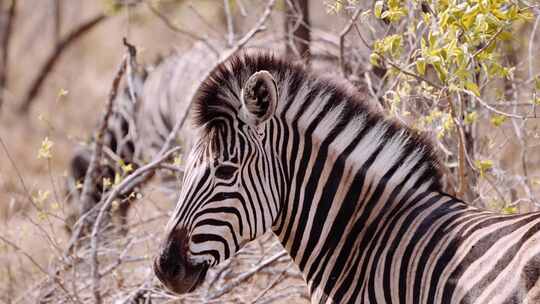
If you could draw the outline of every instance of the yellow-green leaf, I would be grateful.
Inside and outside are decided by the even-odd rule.
[[[496,127],[498,127],[502,125],[506,121],[506,117],[502,115],[493,115],[490,120],[492,124]]]
[[[374,66],[378,67],[379,66],[380,56],[376,53],[372,53],[370,56],[370,63]]]
[[[40,148],[38,152],[38,159],[48,159],[52,158],[52,151],[51,153],[52,146],[55,144],[47,137],[45,137],[41,144]]]
[[[478,85],[476,83],[469,81],[465,83],[465,88],[470,91],[475,95],[479,97],[480,95],[480,91]]]
[[[380,18],[381,18],[384,4],[383,1],[377,1],[374,6],[374,13],[375,17]]]
[[[464,120],[465,124],[471,124],[477,121],[478,115],[476,111],[471,112],[467,113]]]
[[[507,215],[514,214],[518,213],[518,208],[515,206],[508,206],[503,208],[502,208],[501,212],[504,214],[509,214]]]
[[[493,161],[489,160],[477,160],[476,159],[475,164],[480,173],[480,176],[483,177],[485,176],[485,173],[491,169],[492,169],[493,165]]]
[[[416,66],[417,70],[420,75],[425,75],[426,67],[426,62],[424,58],[418,58],[416,61]]]

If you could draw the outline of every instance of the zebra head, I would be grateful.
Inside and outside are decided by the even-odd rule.
[[[279,212],[279,204],[275,180],[277,157],[270,139],[278,98],[278,88],[272,73],[259,67],[247,57],[239,56],[217,67],[201,85],[194,101],[195,119],[201,130],[201,134],[188,157],[180,198],[175,211],[166,228],[167,233],[159,253],[154,262],[154,269],[157,276],[168,288],[178,293],[185,293],[193,290],[202,282],[209,267],[216,265],[230,257],[247,243],[270,229]]]

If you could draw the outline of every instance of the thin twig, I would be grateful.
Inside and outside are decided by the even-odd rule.
[[[482,48],[478,50],[473,54],[472,58],[476,58],[476,57],[490,46],[495,40],[503,30],[503,27],[501,27],[488,41]]]
[[[390,65],[402,73],[415,78],[420,81],[426,82],[426,83],[435,88],[443,91],[443,87],[423,77],[412,72],[406,70],[385,57],[385,56],[379,53],[377,53],[379,56],[381,58]]]
[[[311,35],[309,11],[309,0],[286,0],[286,5],[285,20],[284,20],[286,40],[286,52],[289,53],[295,52],[303,61],[307,66],[311,60],[311,48],[310,50]]]
[[[17,176],[27,198],[31,205],[35,207],[37,211],[39,208],[35,203],[29,190],[20,171],[17,166],[15,161],[14,160],[11,156],[8,149],[1,136],[0,137],[0,144],[9,161],[14,169]]]
[[[353,24],[353,25],[357,34],[358,35],[360,39],[367,48],[371,50],[372,48],[372,47],[363,36],[361,32],[356,23]]]
[[[236,53],[258,33],[264,29],[264,26],[270,15],[275,5],[276,0],[270,0],[267,4],[265,10],[253,28],[249,31],[230,49],[223,54],[215,65],[217,66],[224,62]],[[169,150],[175,139],[179,131],[184,125],[193,104],[195,93],[194,91],[191,96],[187,99],[189,103],[183,116],[182,119],[178,120],[170,133],[167,138],[165,143],[158,154],[162,154],[166,151]],[[202,77],[199,82],[203,81],[209,76],[213,69],[212,69]]]
[[[119,84],[126,70],[129,63],[135,62],[136,51],[135,47],[128,43],[125,37],[123,43],[127,49],[127,53],[124,57],[113,80],[105,112],[102,118],[100,126],[95,136],[94,149],[92,155],[85,177],[81,198],[81,203],[84,213],[88,212],[97,202],[93,202],[92,195],[96,190],[97,169],[103,153],[103,137],[107,128],[109,118],[113,110],[113,105],[117,95]],[[92,289],[95,303],[101,303],[102,301],[99,289],[99,273],[92,268],[93,280]],[[92,221],[92,217],[88,220],[81,223],[82,228],[77,232],[86,231],[86,228],[93,224],[96,227],[99,214],[95,224]],[[97,256],[95,261],[97,262]]]
[[[12,0],[8,12],[6,23],[4,29],[2,40],[2,58],[0,70],[0,108],[1,110],[4,99],[4,93],[7,87],[7,78],[9,58],[9,48],[12,35],[12,31],[14,22],[15,21],[17,0]]]
[[[192,32],[185,30],[181,28],[176,25],[171,21],[160,11],[156,8],[147,0],[145,3],[152,13],[158,17],[162,21],[166,27],[175,32],[184,35],[193,40],[202,42],[217,56],[219,56],[219,51],[205,38]]]
[[[343,77],[346,77],[346,69],[344,57],[344,51],[345,45],[344,47],[345,39],[346,35],[349,33],[353,26],[356,22],[362,11],[362,7],[360,5],[355,11],[348,23],[345,27],[341,32],[339,36],[339,46],[340,52],[339,59],[339,63]]]
[[[528,49],[528,75],[529,79],[533,79],[533,57],[534,43],[535,37],[538,27],[540,23],[540,14],[539,14],[536,19],[533,27],[530,34]]]
[[[0,236],[0,240],[11,247],[15,250],[23,254],[37,269],[46,275],[48,275],[48,273],[45,269],[41,267],[37,261],[30,255],[19,247],[17,245],[1,235]]]
[[[118,92],[118,87],[126,69],[128,57],[124,56],[113,80],[111,89],[109,93],[108,101],[98,129],[94,137],[94,141],[92,155],[87,169],[81,194],[81,214],[88,212],[95,204],[97,202],[93,202],[92,195],[96,190],[96,187],[99,163],[103,154],[104,137],[108,124],[109,118],[113,111],[113,105]]]
[[[59,44],[61,40],[61,35],[62,15],[62,5],[61,0],[53,0],[54,4],[53,12],[54,16],[54,21],[53,19],[54,25],[54,42],[55,46]]]
[[[225,13],[227,22],[227,30],[228,34],[227,36],[227,40],[229,47],[233,46],[235,37],[234,29],[232,12],[231,12],[229,0],[223,0],[224,8]]]
[[[91,237],[91,266],[92,288],[94,298],[94,302],[98,304],[102,303],[99,284],[100,280],[99,269],[98,254],[99,235],[100,227],[106,212],[111,206],[113,202],[127,184],[128,186],[132,181],[142,175],[157,168],[161,163],[169,158],[181,149],[181,147],[175,147],[157,158],[148,164],[137,169],[114,188],[109,194],[106,201],[102,204],[92,230]]]
[[[458,118],[454,104],[451,97],[447,97],[448,102],[450,107],[450,113],[453,120],[457,127],[458,131],[458,182],[459,186],[457,190],[456,196],[462,198],[468,190],[468,182],[467,184],[465,169],[466,171],[466,155],[467,153],[465,143],[465,137],[463,128],[461,122]]]
[[[245,5],[242,0],[236,0],[235,2],[237,3],[240,13],[243,17],[247,17],[248,13],[247,15],[247,9],[246,11]]]
[[[522,116],[505,112],[499,110],[493,107],[472,92],[468,90],[463,90],[463,92],[464,92],[471,96],[486,108],[491,111],[497,114],[511,118],[520,119],[525,119]]]
[[[54,276],[49,274],[44,268],[40,266],[38,262],[29,254],[8,239],[0,235],[0,240],[11,247],[15,250],[21,253],[40,271],[55,282],[66,294],[72,301],[75,301],[63,284],[58,278]]]
[[[50,73],[51,72],[61,56],[67,48],[82,37],[97,25],[106,20],[107,16],[104,14],[99,14],[81,25],[72,31],[56,45],[55,49],[47,59],[37,75],[36,79],[32,83],[28,92],[25,98],[21,104],[18,110],[20,114],[27,114],[33,102],[39,93],[45,80]]]
[[[272,265],[282,257],[286,256],[288,254],[284,251],[282,251],[262,262],[258,265],[240,275],[220,290],[209,296],[208,300],[214,299],[223,295],[229,292],[234,288],[241,284],[244,281],[248,279],[261,270],[271,265]]]

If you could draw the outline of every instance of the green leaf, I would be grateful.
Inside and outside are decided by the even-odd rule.
[[[467,113],[464,120],[465,124],[470,124],[475,123],[478,117],[478,113],[475,111]]]
[[[437,60],[436,62],[432,62],[432,65],[436,71],[439,78],[442,82],[446,82],[448,72],[447,71],[442,65],[441,62],[441,60]]]
[[[424,74],[425,76],[426,66],[426,60],[423,58],[418,58],[416,61],[416,67],[419,74],[423,76]]]
[[[493,115],[490,120],[492,124],[496,127],[498,127],[502,125],[506,121],[506,117],[502,115]]]
[[[380,66],[380,62],[379,64],[381,57],[376,53],[372,53],[370,56],[370,63],[374,66],[378,67]]]
[[[492,169],[493,165],[493,161],[489,160],[476,160],[475,163],[475,165],[479,171],[481,177],[484,177],[486,172]]]
[[[382,17],[382,14],[384,3],[383,1],[377,1],[374,6],[374,13],[375,17],[380,18]]]
[[[465,88],[470,91],[475,95],[478,97],[480,96],[480,91],[478,85],[476,83],[469,81],[468,80],[465,84]]]
[[[509,214],[507,215],[516,214],[518,213],[518,209],[517,206],[508,206],[503,208],[502,208],[501,212],[504,214]]]

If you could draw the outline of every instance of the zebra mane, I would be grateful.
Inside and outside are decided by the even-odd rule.
[[[427,165],[427,174],[433,177],[434,187],[441,189],[442,173],[440,169],[440,162],[430,139],[417,131],[395,120],[386,117],[369,102],[366,97],[346,81],[330,77],[306,70],[304,66],[291,62],[268,51],[251,49],[242,51],[228,60],[218,65],[201,84],[195,96],[192,113],[193,122],[196,128],[201,128],[204,137],[210,138],[209,134],[215,134],[224,121],[236,119],[241,106],[241,92],[243,85],[252,74],[258,71],[265,70],[269,71],[275,79],[278,86],[279,95],[285,90],[289,96],[295,95],[305,83],[309,82],[310,93],[311,97],[323,94],[331,95],[325,102],[344,107],[343,113],[348,113],[338,118],[335,124],[347,122],[360,116],[365,117],[367,124],[372,126],[383,124],[387,130],[384,136],[387,140],[394,138],[404,138],[404,145],[403,152],[408,153],[418,153],[422,163]],[[287,96],[280,96],[277,107],[283,107],[283,103],[296,102]]]

